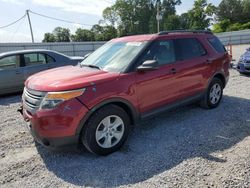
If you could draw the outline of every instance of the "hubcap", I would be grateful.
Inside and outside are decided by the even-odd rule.
[[[98,144],[100,146],[103,148],[110,148],[116,145],[121,139],[124,133],[124,124],[122,119],[118,116],[114,115],[110,115],[110,116],[105,117],[99,124],[96,130],[96,132],[95,137]]]
[[[213,85],[210,90],[210,96],[209,94],[210,101],[213,105],[214,104],[218,103],[221,97],[221,90],[222,92],[221,86],[217,83]]]

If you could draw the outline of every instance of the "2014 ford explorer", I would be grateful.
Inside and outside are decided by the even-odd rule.
[[[24,118],[28,123],[32,134],[37,141],[48,147],[55,147],[79,143],[95,154],[106,155],[118,150],[124,143],[127,138],[131,126],[139,120],[156,114],[177,106],[199,101],[202,107],[209,108],[214,108],[218,106],[221,100],[224,88],[228,80],[230,59],[224,47],[214,35],[207,31],[176,31],[174,32],[161,32],[157,34],[131,36],[114,39],[104,45],[89,56],[78,66],[68,66],[42,72],[29,77],[25,84],[23,96],[23,106],[20,110]]]

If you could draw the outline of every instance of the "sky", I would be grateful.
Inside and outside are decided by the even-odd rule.
[[[100,19],[102,19],[102,12],[105,8],[114,4],[115,0],[0,0],[0,42],[31,42],[31,37],[27,17],[26,17],[12,26],[5,28],[1,28],[1,27],[13,22],[18,19],[24,15],[26,10],[28,9],[34,12],[45,15],[71,21],[75,23],[80,23],[85,25],[66,23],[46,18],[30,13],[30,17],[32,25],[34,36],[35,42],[41,42],[45,32],[52,32],[53,29],[58,26],[69,28],[73,34],[78,27],[90,29],[91,25],[97,24]],[[192,8],[194,0],[182,0],[182,4],[176,7],[178,15]],[[217,6],[221,0],[207,0]]]

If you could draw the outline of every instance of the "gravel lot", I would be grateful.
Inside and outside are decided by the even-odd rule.
[[[250,77],[239,75],[236,71],[231,70],[230,82],[224,91],[224,97],[220,106],[213,110],[205,110],[193,105],[177,109],[140,123],[135,128],[128,141],[122,150],[106,157],[99,157],[91,154],[70,149],[62,151],[49,151],[39,145],[36,145],[27,130],[23,118],[15,111],[20,103],[20,95],[5,97],[0,98],[0,187],[75,187],[79,186],[110,187],[118,186],[125,187],[238,187],[250,187]]]

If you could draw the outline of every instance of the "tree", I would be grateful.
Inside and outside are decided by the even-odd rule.
[[[218,21],[222,21],[228,19],[230,22],[231,23],[241,22],[242,16],[242,1],[240,0],[222,0],[218,7],[217,12],[217,17]]]
[[[56,27],[53,31],[52,33],[55,37],[56,42],[70,42],[70,30],[66,28],[58,27]]]
[[[106,41],[110,40],[117,37],[117,31],[115,27],[111,26],[104,26],[103,29],[103,34],[102,32],[103,38],[103,40]]]
[[[44,36],[44,40],[43,38],[42,42],[56,42],[55,36],[51,33],[45,33]]]
[[[110,6],[112,7],[106,7],[108,8],[104,9],[103,14],[104,21],[105,20],[111,23],[111,24],[113,27],[118,20],[118,15],[116,11],[115,6]]]
[[[157,0],[117,0],[113,6],[106,8],[103,12],[103,17],[106,22],[111,23],[112,26],[116,26],[118,31],[118,36],[128,35],[133,34],[152,33],[157,32],[157,24],[156,20],[157,8],[157,3],[160,3],[160,9],[163,16],[163,20],[161,20],[161,29],[166,29],[163,27],[170,28],[174,28],[175,25],[173,24],[170,26],[169,22],[174,23],[170,19],[174,18],[176,21],[176,11],[175,7],[181,3],[181,0],[161,0],[163,1]]]
[[[192,29],[197,30],[208,29],[211,24],[212,19],[213,21],[212,17],[216,11],[216,7],[210,3],[207,3],[207,0],[196,0],[192,9],[188,11],[188,15],[189,23],[190,23],[189,28]]]
[[[231,24],[229,19],[224,19],[226,20],[223,20],[220,22],[213,25],[213,32],[218,33],[227,31],[227,27],[228,29],[230,25]]]
[[[182,29],[181,26],[180,17],[178,15],[172,14],[173,15],[169,15],[166,19],[166,21],[165,21],[163,26],[164,28],[164,30],[175,30]]]
[[[75,33],[75,35],[71,35],[72,42],[73,41],[77,42],[86,41],[94,41],[95,37],[94,39],[94,33],[92,31],[85,29],[78,28]]]
[[[101,26],[97,24],[93,26],[91,30],[93,32],[95,40],[98,41],[107,41],[113,38],[116,38],[117,36],[117,31],[115,27],[111,25],[103,26]]]
[[[243,10],[242,11],[244,22],[250,22],[250,0],[243,0],[242,2],[242,6]]]
[[[186,29],[186,30],[190,28],[191,23],[190,22],[192,21],[190,21],[188,13],[184,13],[180,15],[179,18],[179,29],[184,29],[182,30]]]

